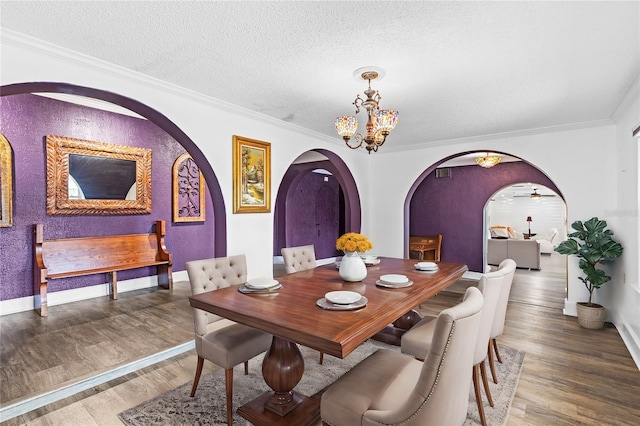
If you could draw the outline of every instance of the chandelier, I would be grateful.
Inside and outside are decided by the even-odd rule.
[[[379,104],[381,97],[379,92],[371,88],[371,81],[382,77],[382,70],[371,67],[355,70],[353,76],[368,81],[368,87],[364,92],[366,99],[361,98],[359,93],[352,104],[356,107],[355,114],[359,114],[361,106],[366,110],[368,118],[366,126],[366,136],[356,132],[358,125],[358,120],[356,115],[350,116],[341,116],[336,118],[335,125],[336,130],[340,136],[344,139],[349,148],[356,149],[364,146],[370,155],[371,151],[377,152],[378,148],[383,145],[390,131],[394,129],[398,120],[398,112],[394,110],[379,110]],[[352,145],[349,141],[353,136],[356,144]]]
[[[486,156],[476,158],[475,160],[478,165],[485,168],[490,168],[496,165],[501,161],[501,157],[495,155],[491,155],[490,156],[488,152]]]

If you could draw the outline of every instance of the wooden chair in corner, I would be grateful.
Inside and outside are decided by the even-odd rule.
[[[431,260],[439,262],[441,257],[442,235],[440,234],[434,236],[417,236],[413,235],[409,237],[409,258],[419,260]]]

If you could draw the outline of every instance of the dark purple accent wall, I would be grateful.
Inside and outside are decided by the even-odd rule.
[[[169,118],[158,111],[136,100],[120,94],[99,89],[60,82],[27,82],[0,86],[0,97],[34,93],[63,93],[92,98],[115,104],[130,110],[145,118],[159,127],[185,148],[199,166],[207,184],[213,207],[213,221],[215,232],[213,243],[215,256],[226,256],[227,252],[226,213],[224,198],[217,178],[208,160],[187,134],[172,122]]]
[[[435,178],[435,169],[420,183],[410,201],[409,214],[409,235],[431,235],[443,234],[441,261],[447,261],[465,263],[471,271],[483,272],[483,225],[484,207],[491,196],[500,189],[516,183],[529,182],[546,186],[560,194],[554,183],[543,173],[524,161],[503,163],[489,169],[476,166],[453,167],[451,178]]]
[[[320,259],[336,256],[335,241],[340,235],[341,216],[345,214],[340,208],[341,189],[336,179],[332,176],[307,171],[298,175],[289,188],[286,200],[286,246],[314,245],[316,257]]]
[[[32,272],[33,246],[33,224],[43,222],[45,238],[53,238],[151,232],[155,220],[165,220],[168,226],[165,242],[173,257],[174,271],[185,270],[185,261],[214,256],[214,217],[211,197],[207,194],[207,222],[172,224],[171,219],[171,168],[176,158],[185,151],[184,147],[153,122],[28,94],[6,96],[0,97],[0,129],[9,141],[14,152],[14,227],[0,229],[0,301],[33,295]],[[51,134],[95,141],[152,148],[152,213],[147,215],[84,216],[47,216],[46,211],[46,162],[45,139],[46,134]],[[105,276],[95,275],[50,281],[49,292],[81,287],[105,282]],[[119,272],[119,280],[156,274],[153,268]]]
[[[296,180],[304,174],[318,168],[328,170],[337,182],[341,191],[338,208],[339,216],[338,234],[346,232],[360,232],[361,222],[361,214],[359,194],[352,175],[343,160],[335,154],[329,151],[317,148],[315,151],[325,155],[329,160],[325,161],[305,163],[291,165],[283,177],[278,190],[274,213],[274,237],[273,256],[279,256],[281,247],[294,246],[288,239],[288,235],[295,235],[300,229],[298,225],[294,226],[287,221],[287,210],[290,205],[288,197]],[[320,254],[316,252],[316,258],[322,258]]]

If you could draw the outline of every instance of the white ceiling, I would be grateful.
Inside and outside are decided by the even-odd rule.
[[[364,91],[367,83],[353,79],[352,71],[365,66],[377,66],[387,71],[383,79],[372,84],[382,95],[381,107],[399,110],[400,120],[382,150],[403,149],[447,140],[601,122],[610,118],[640,73],[640,2],[591,1],[587,2],[339,2],[105,1],[1,1],[1,26],[151,76],[339,139],[332,125],[336,115],[352,114],[355,95]]]

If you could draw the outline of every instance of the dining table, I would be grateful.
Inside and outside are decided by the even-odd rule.
[[[261,330],[273,336],[271,345],[263,358],[262,371],[265,382],[272,390],[238,408],[237,413],[253,425],[316,425],[320,419],[320,393],[308,396],[293,390],[304,374],[304,360],[297,345],[306,346],[339,358],[345,358],[360,345],[433,296],[458,280],[467,270],[467,265],[450,262],[437,262],[437,270],[423,271],[415,269],[416,260],[384,257],[380,257],[378,264],[367,267],[367,276],[360,282],[344,282],[333,263],[275,278],[281,284],[277,290],[251,294],[240,291],[237,285],[191,296],[189,300],[191,306]],[[356,305],[346,306],[329,304],[324,295],[335,291],[346,291],[360,294],[361,298]],[[410,284],[396,287],[381,286],[380,276],[389,275],[405,275]]]

